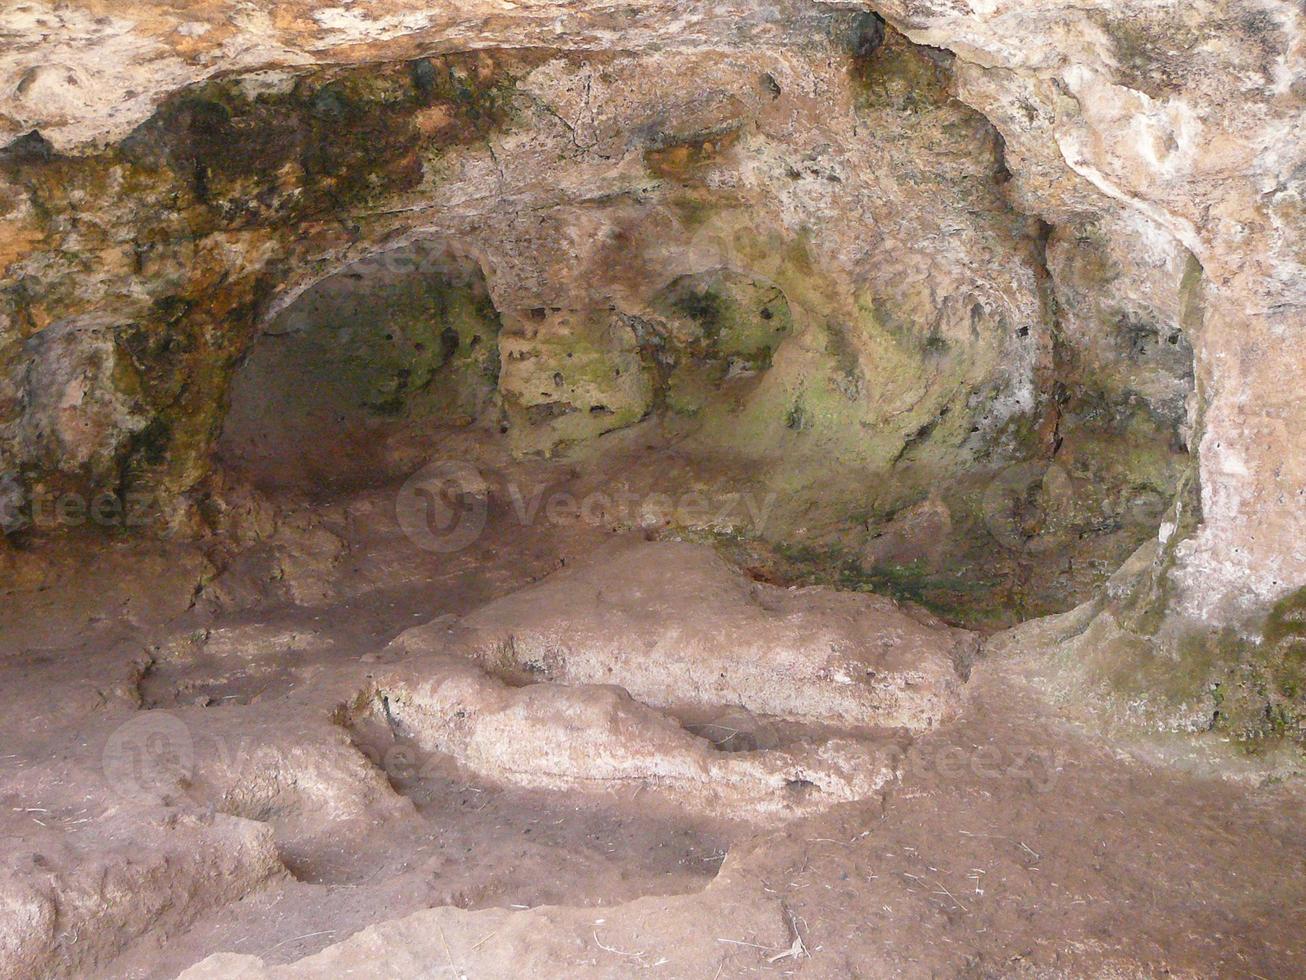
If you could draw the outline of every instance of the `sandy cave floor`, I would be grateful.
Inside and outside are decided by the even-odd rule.
[[[215,570],[194,548],[122,540],[74,562],[75,538],[34,553],[0,609],[0,833],[5,841],[0,896],[0,961],[16,975],[172,977],[216,953],[245,954],[200,966],[195,976],[256,976],[299,960],[297,975],[622,976],[1233,976],[1275,978],[1306,975],[1306,834],[1299,786],[1237,783],[1152,765],[1065,722],[1041,697],[1028,662],[979,655],[956,699],[956,711],[936,724],[851,730],[846,724],[784,721],[723,704],[720,711],[646,707],[602,688],[542,713],[512,715],[518,758],[547,757],[552,737],[589,739],[591,708],[604,721],[603,765],[656,767],[663,744],[700,767],[705,745],[726,774],[724,790],[635,778],[596,781],[589,790],[514,784],[510,759],[433,751],[394,688],[362,705],[384,671],[405,671],[414,691],[427,671],[459,671],[457,646],[429,661],[395,639],[414,626],[449,632],[488,603],[580,566],[605,549],[639,546],[647,534],[543,521],[524,528],[491,504],[489,527],[472,546],[449,556],[417,550],[395,525],[393,486],[316,503]],[[767,783],[775,774],[738,768],[843,737],[889,760],[896,777],[841,803],[818,777]],[[507,715],[532,686],[519,678],[482,684]],[[180,753],[181,779],[158,778],[157,741]]]

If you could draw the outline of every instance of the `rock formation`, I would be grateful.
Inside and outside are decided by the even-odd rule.
[[[1091,795],[1116,793],[1118,769],[1091,742],[1258,780],[1299,772],[1306,739],[1306,424],[1306,11],[1299,0],[646,0],[633,4],[386,0],[12,0],[0,13],[0,592],[0,701],[18,761],[4,777],[6,833],[22,844],[0,875],[0,974],[156,971],[145,945],[185,934],[166,969],[205,976],[324,975],[359,962],[400,964],[418,932],[449,928],[466,963],[606,977],[657,964],[690,976],[732,942],[767,968],[811,954],[794,893],[776,900],[765,846],[735,860],[749,834],[843,827],[912,799],[943,799],[978,815],[989,784],[932,777],[929,746],[976,747],[1028,722],[1047,748],[1071,744]],[[271,893],[298,925],[328,919],[317,946],[239,950],[229,927],[260,933]],[[1063,970],[1063,961],[961,960],[932,948],[918,961],[885,959],[885,974]],[[1225,807],[1227,790],[1164,781],[1129,817],[1150,824],[1186,794]],[[1131,974],[1142,962],[1092,939],[1065,953],[1073,971]],[[620,902],[604,944],[587,911],[477,912],[478,908]],[[1125,925],[1162,948],[1182,903]],[[1102,856],[1076,852],[1062,880],[1090,895]],[[143,784],[133,751],[159,742],[168,764]],[[991,797],[1033,812],[1034,777]],[[459,972],[449,947],[404,962]],[[1276,949],[1252,965],[1274,976],[1295,953]],[[952,917],[973,898],[930,887]],[[1260,813],[1246,820],[1260,842],[1278,825]],[[1192,836],[1219,850],[1221,829],[1194,825]],[[511,860],[530,869],[509,882],[490,865]],[[135,833],[152,848],[143,862],[121,841]],[[732,935],[703,936],[703,908]],[[1078,912],[1025,882],[1067,921]],[[1072,793],[1048,808],[1072,822]],[[450,855],[486,852],[483,869]]]
[[[777,492],[781,509],[766,528],[743,527],[827,570],[928,600],[961,621],[1003,624],[1089,599],[1133,550],[1153,538],[1141,622],[1116,604],[1106,613],[1135,643],[1180,659],[1195,635],[1229,627],[1237,658],[1253,658],[1265,614],[1302,585],[1301,401],[1293,383],[1302,313],[1302,43],[1294,4],[923,4],[640,5],[628,18],[603,8],[357,5],[208,5],[201,11],[144,2],[103,15],[91,4],[28,1],[6,12],[0,107],[3,303],[0,313],[0,440],[10,529],[60,493],[151,496],[176,533],[195,533],[215,445],[231,402],[236,432],[244,403],[237,368],[314,309],[348,321],[338,277],[387,291],[389,340],[353,336],[375,389],[360,409],[501,426],[517,453],[558,453],[652,417],[698,460],[698,479]],[[434,303],[445,318],[467,288],[470,320],[435,337],[396,333]],[[416,296],[404,281],[443,254],[444,293]],[[306,378],[330,369],[300,350],[289,355]],[[439,378],[440,396],[416,408],[407,399]]]

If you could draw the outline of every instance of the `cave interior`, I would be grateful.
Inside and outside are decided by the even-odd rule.
[[[1229,518],[1219,481],[1244,477],[1219,457],[1233,260],[1174,231],[1157,206],[1118,193],[1048,135],[1090,101],[1041,68],[1022,75],[888,7],[749,1],[681,24],[587,21],[562,43],[410,43],[216,72],[171,87],[113,139],[69,144],[33,126],[1,151],[0,326],[0,727],[5,739],[0,975],[17,977],[530,976],[1104,976],[1301,975],[1306,948],[1301,774],[1306,758],[1306,596],[1288,563],[1257,559],[1274,581],[1226,600],[1185,549],[1227,526],[1286,551],[1293,524]],[[1174,65],[1216,58],[1204,37],[1225,31],[1236,67],[1273,42],[1265,24],[1162,21],[1128,12],[1092,21],[1110,44],[1115,84],[1158,105],[1199,86]],[[73,82],[31,67],[16,95],[56,110]]]

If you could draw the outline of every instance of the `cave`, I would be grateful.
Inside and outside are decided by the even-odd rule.
[[[21,0],[0,14],[0,724],[4,737],[0,977],[619,976],[1298,976],[1304,967],[1306,729],[1306,404],[1296,383],[1306,356],[1306,46],[1294,3],[779,2],[526,5],[364,3]]]

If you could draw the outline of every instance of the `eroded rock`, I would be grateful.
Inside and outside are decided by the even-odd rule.
[[[41,811],[46,825],[39,825],[28,811],[6,815],[6,838],[22,847],[8,852],[0,884],[0,906],[8,912],[0,920],[0,975],[13,977],[93,974],[137,936],[157,927],[183,928],[194,918],[243,897],[282,871],[268,826],[227,815],[177,814],[158,809],[151,812],[126,812],[98,819],[88,828],[71,809],[57,814]]]
[[[764,822],[796,818],[841,803],[872,797],[895,777],[897,749],[891,743],[839,738],[749,752],[720,752],[712,743],[689,733],[672,719],[636,701],[618,687],[540,683],[511,688],[472,665],[450,659],[415,658],[377,673],[373,689],[362,698],[365,711],[426,751],[447,753],[475,774],[514,785],[568,792],[631,794],[645,787],[653,798],[720,818]]]
[[[814,588],[791,590],[749,581],[704,546],[664,542],[627,544],[581,567],[560,572],[545,582],[488,604],[462,620],[453,643],[491,671],[509,678],[570,684],[618,684],[639,701],[658,706],[743,706],[754,712],[839,725],[897,727],[926,731],[955,713],[961,698],[962,677],[977,644],[973,635],[948,628],[925,613],[905,611],[890,599]],[[411,651],[446,642],[444,623],[432,634],[420,627],[399,636],[394,646]]]

